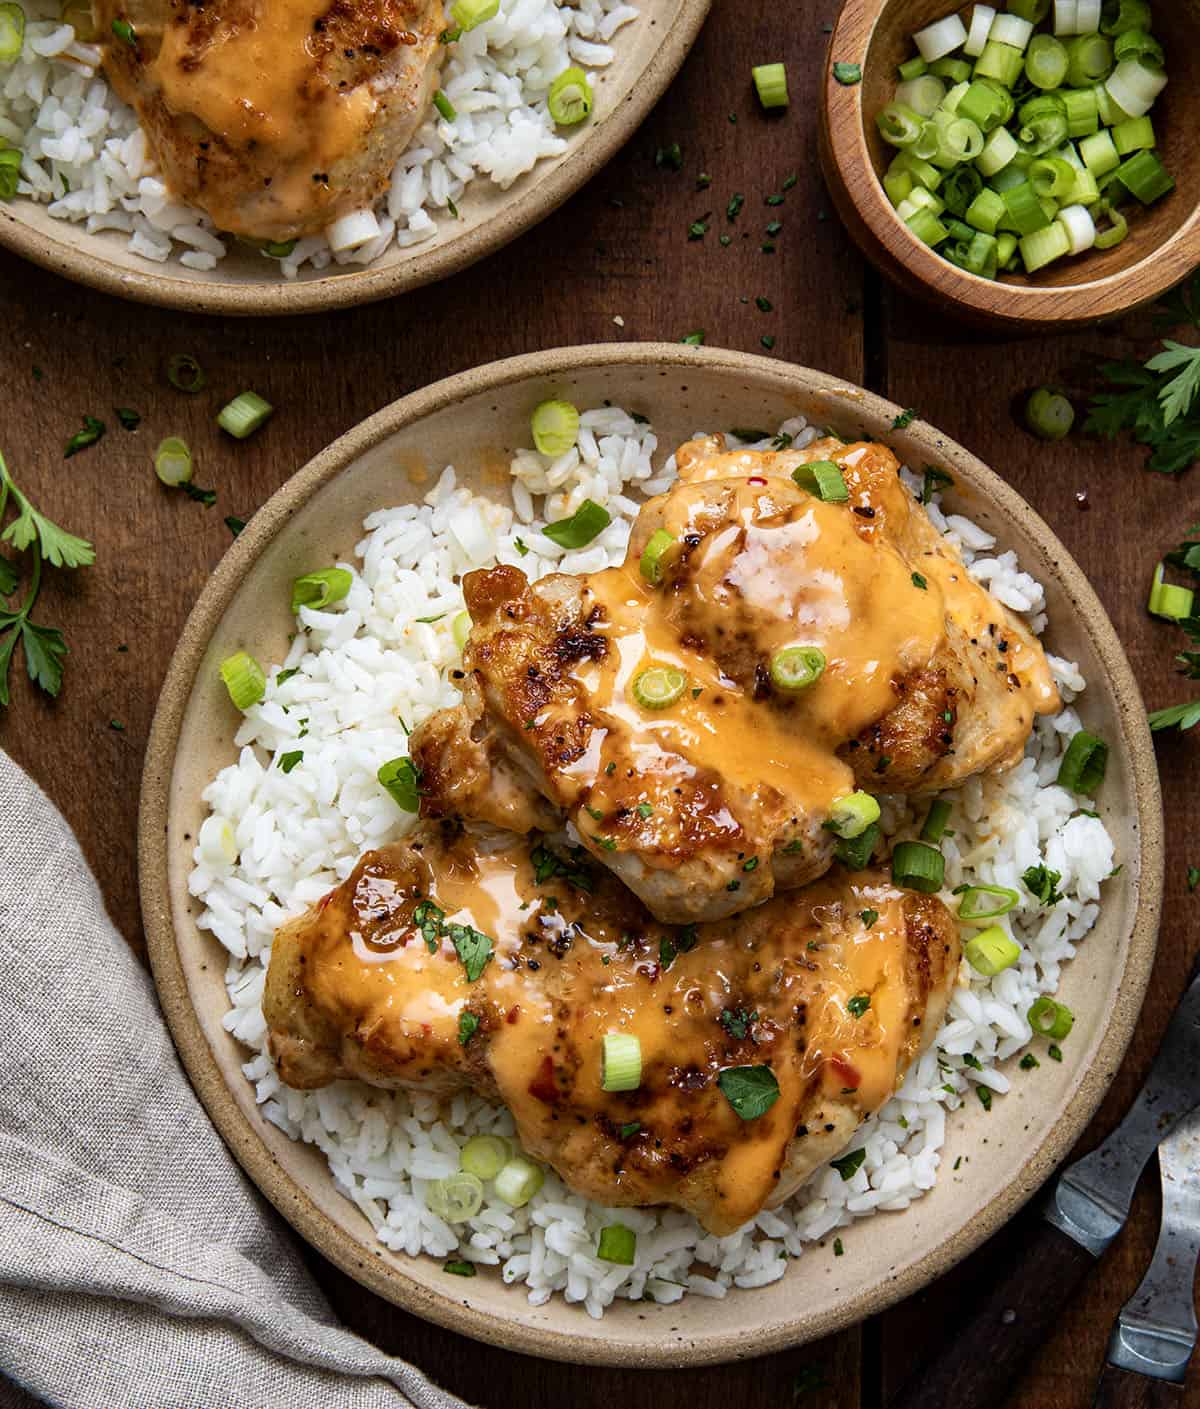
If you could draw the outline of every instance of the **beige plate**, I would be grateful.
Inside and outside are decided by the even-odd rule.
[[[438,236],[409,250],[391,249],[371,266],[303,273],[296,281],[283,280],[270,261],[235,246],[212,272],[190,270],[173,259],[161,265],[128,253],[123,236],[108,234],[87,235],[81,227],[48,216],[45,207],[25,199],[0,204],[0,245],[68,278],[123,298],[197,313],[254,316],[297,314],[359,305],[396,295],[455,273],[505,245],[551,213],[593,176],[632,135],[669,85],[698,34],[712,0],[639,0],[640,17],[614,38],[615,59],[608,68],[595,72],[595,109],[586,126],[564,130],[569,146],[560,157],[543,160],[505,192],[481,176],[460,204],[460,220],[441,219]]]
[[[398,401],[345,436],[288,482],[256,515],[213,575],[189,620],[167,677],[149,745],[140,822],[140,867],[145,920],[160,996],[187,1068],[214,1121],[251,1177],[304,1236],[361,1284],[424,1317],[488,1342],[567,1361],[650,1366],[692,1365],[746,1358],[813,1338],[870,1314],[927,1284],[999,1227],[1043,1181],[1088,1122],[1120,1063],[1141,1004],[1154,952],[1161,893],[1162,827],[1157,776],[1140,695],[1112,627],[1082,573],[1039,517],[997,475],[921,421],[893,434],[897,406],[819,373],[739,353],[653,344],[577,348],[515,358],[452,378]],[[607,400],[652,417],[663,453],[699,428],[775,425],[798,412],[845,435],[887,438],[910,463],[944,465],[957,479],[951,501],[1018,551],[1023,565],[1048,586],[1052,649],[1079,662],[1090,683],[1080,705],[1085,722],[1112,745],[1108,773],[1098,805],[1115,838],[1122,875],[1108,886],[1100,923],[1066,971],[1062,994],[1078,1016],[1061,1065],[1045,1060],[987,1114],[973,1101],[951,1124],[949,1154],[967,1156],[957,1174],[946,1164],[936,1189],[909,1209],[842,1230],[845,1256],[814,1247],[771,1287],[674,1305],[617,1303],[600,1322],[556,1299],[539,1309],[487,1271],[470,1282],[443,1273],[435,1259],[393,1256],[377,1245],[363,1216],[336,1192],[323,1157],[312,1147],[296,1145],[259,1117],[239,1065],[246,1055],[225,1031],[224,952],[197,927],[186,884],[204,784],[232,757],[236,719],[217,676],[218,661],[242,646],[270,662],[286,651],[291,577],[351,552],[366,512],[419,496],[440,468],[451,461],[467,483],[502,493],[510,451],[527,443],[529,411],[550,395],[588,406]]]

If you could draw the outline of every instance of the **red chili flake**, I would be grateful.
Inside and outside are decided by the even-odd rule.
[[[528,1087],[529,1094],[535,1098],[548,1104],[557,1104],[560,1094],[555,1081],[555,1070],[552,1058],[548,1054],[543,1059],[537,1075]]]
[[[756,476],[748,477],[748,484],[753,485],[761,485],[765,486],[768,482],[766,478]]]
[[[519,1005],[514,1004],[507,1013],[506,1020],[507,1024],[514,1024],[518,1021],[520,1010]]]

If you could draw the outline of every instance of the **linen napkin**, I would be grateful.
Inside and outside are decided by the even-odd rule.
[[[149,979],[105,914],[102,897],[67,823],[37,786],[0,751],[0,1406],[49,1405],[77,1409],[463,1409],[462,1401],[436,1388],[413,1366],[384,1354],[341,1327],[302,1263],[289,1233],[243,1175],[205,1115],[176,1058]]]

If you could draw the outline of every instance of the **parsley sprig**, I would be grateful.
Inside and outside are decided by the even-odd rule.
[[[14,482],[0,454],[0,524],[11,504],[18,513],[0,535],[0,539],[21,553],[34,547],[33,564],[23,599],[16,608],[0,604],[0,707],[10,703],[9,670],[19,641],[22,646],[30,679],[53,698],[59,695],[68,648],[61,630],[34,622],[30,617],[40,591],[43,565],[72,569],[92,565],[95,555],[91,544],[59,527],[38,511]],[[23,579],[19,565],[10,557],[0,553],[0,600],[15,596]]]
[[[1200,391],[1200,348],[1165,339],[1161,350],[1142,363],[1132,360],[1101,364],[1100,373],[1114,390],[1093,394],[1084,429],[1112,440],[1124,431],[1151,450],[1147,468],[1162,474],[1179,474],[1200,458],[1200,409],[1195,405]],[[1200,330],[1200,275],[1164,301],[1160,325],[1172,327],[1187,324]]]

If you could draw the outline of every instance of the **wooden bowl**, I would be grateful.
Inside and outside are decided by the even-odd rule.
[[[1191,137],[1200,90],[1200,0],[1158,0],[1154,7],[1155,32],[1169,53],[1169,83],[1153,112],[1162,158],[1177,182],[1176,190],[1149,208],[1138,208],[1129,219],[1129,236],[1115,249],[1062,258],[1033,276],[1005,276],[1002,281],[987,280],[961,270],[936,254],[910,233],[891,205],[879,179],[895,153],[878,135],[874,115],[893,97],[897,65],[913,54],[912,33],[955,9],[952,0],[847,0],[832,33],[821,103],[820,156],[832,198],[848,230],[867,258],[907,291],[972,322],[999,325],[1011,331],[1035,331],[1097,323],[1153,301],[1200,265],[1200,145]],[[861,63],[863,82],[843,87],[832,76],[833,61]]]
[[[406,250],[392,247],[372,265],[337,267],[318,272],[306,267],[295,280],[284,280],[271,262],[231,241],[229,252],[212,271],[190,270],[173,258],[163,265],[128,252],[124,236],[105,232],[89,235],[81,226],[50,217],[44,206],[24,198],[0,203],[0,245],[66,278],[134,301],[205,314],[268,316],[324,311],[377,301],[444,278],[493,253],[545,218],[585,184],[630,138],[668,87],[696,38],[713,0],[639,0],[640,17],[614,37],[614,63],[595,73],[593,115],[583,127],[569,130],[567,151],[543,160],[505,191],[479,176],[459,203],[459,220],[441,219],[436,237]]]
[[[897,406],[823,374],[746,354],[668,344],[619,344],[526,355],[465,373],[405,397],[350,432],[299,472],[258,511],[211,578],[187,623],[166,679],[148,747],[140,820],[139,856],[145,924],[160,996],[183,1060],[214,1121],[250,1176],[314,1247],[373,1292],[441,1325],[514,1350],[575,1362],[668,1367],[748,1358],[823,1335],[917,1291],[990,1235],[1037,1189],[1086,1125],[1117,1069],[1140,1008],[1153,956],[1161,894],[1162,832],[1157,774],[1141,699],[1118,639],[1083,574],[1040,518],[989,469],[922,421],[893,434]],[[1063,1060],[1017,1076],[1013,1090],[987,1113],[974,1101],[954,1118],[951,1151],[935,1190],[908,1209],[841,1230],[842,1257],[828,1244],[805,1251],[780,1282],[756,1291],[733,1291],[721,1302],[693,1296],[676,1305],[618,1302],[600,1322],[558,1299],[531,1308],[524,1290],[486,1272],[467,1282],[443,1272],[439,1260],[396,1256],[379,1245],[359,1210],[337,1192],[324,1159],[312,1146],[295,1144],[261,1116],[239,1065],[247,1056],[221,1025],[229,1006],[223,982],[227,958],[213,937],[199,930],[186,884],[207,781],[234,756],[235,717],[216,674],[219,660],[241,647],[269,662],[286,649],[291,579],[315,561],[335,561],[351,553],[367,511],[420,497],[444,463],[485,493],[506,485],[509,453],[527,442],[530,409],[552,394],[588,407],[610,401],[653,417],[662,456],[701,426],[774,425],[799,412],[846,435],[887,438],[910,463],[944,465],[956,479],[951,501],[996,534],[1047,587],[1053,650],[1079,661],[1090,683],[1078,706],[1087,725],[1111,743],[1108,777],[1098,801],[1125,869],[1108,893],[1099,924],[1065,972],[1062,995],[1078,1015]]]

